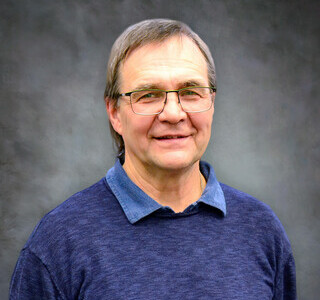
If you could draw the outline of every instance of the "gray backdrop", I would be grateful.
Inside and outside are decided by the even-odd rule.
[[[20,250],[40,218],[72,194],[98,181],[114,163],[114,152],[110,138],[103,99],[106,63],[110,48],[116,37],[129,25],[146,18],[163,17],[181,20],[190,25],[208,43],[216,62],[218,78],[218,89],[212,139],[206,154],[206,160],[213,164],[219,180],[251,194],[271,206],[282,222],[291,241],[296,261],[299,299],[318,299],[320,274],[319,209],[319,93],[316,88],[319,81],[319,4],[315,1],[240,1],[236,0],[220,1],[33,1],[1,1],[0,100],[1,159],[0,268],[0,297],[6,298],[10,278]]]

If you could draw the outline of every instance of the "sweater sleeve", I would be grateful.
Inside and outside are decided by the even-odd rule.
[[[61,295],[53,281],[49,272],[47,268],[37,256],[27,249],[23,249],[21,253],[12,276],[10,287],[9,298],[11,300],[44,299],[52,300],[55,299],[63,299]]]
[[[296,279],[295,264],[294,259],[292,253],[291,253],[278,274],[277,278],[276,291],[275,295],[274,300],[296,300],[297,298],[296,283]]]

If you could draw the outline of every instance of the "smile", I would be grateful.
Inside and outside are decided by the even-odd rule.
[[[156,139],[179,139],[186,138],[186,136],[170,136],[172,135],[168,136],[156,137]]]

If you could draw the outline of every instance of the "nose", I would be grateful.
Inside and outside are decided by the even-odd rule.
[[[165,121],[174,124],[178,123],[182,120],[184,120],[187,116],[187,115],[183,110],[180,104],[177,92],[168,92],[166,96],[166,101],[165,101],[163,110],[158,116],[159,120],[165,122]]]

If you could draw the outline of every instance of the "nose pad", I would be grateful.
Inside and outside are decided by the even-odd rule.
[[[171,105],[172,106],[175,102],[175,106],[178,106],[178,109],[181,110],[182,110],[181,104],[179,99],[178,92],[174,91],[170,92],[167,92],[166,99],[164,105],[163,111],[169,108],[170,111],[172,111]],[[169,97],[173,98],[174,99],[169,99]]]
[[[184,112],[181,106],[177,92],[169,92],[168,94],[167,92],[167,97],[162,111],[158,116],[159,120],[164,122],[168,122],[174,124],[176,124],[185,119],[187,114]],[[174,94],[176,94],[176,96],[170,95],[169,97],[169,93]]]

